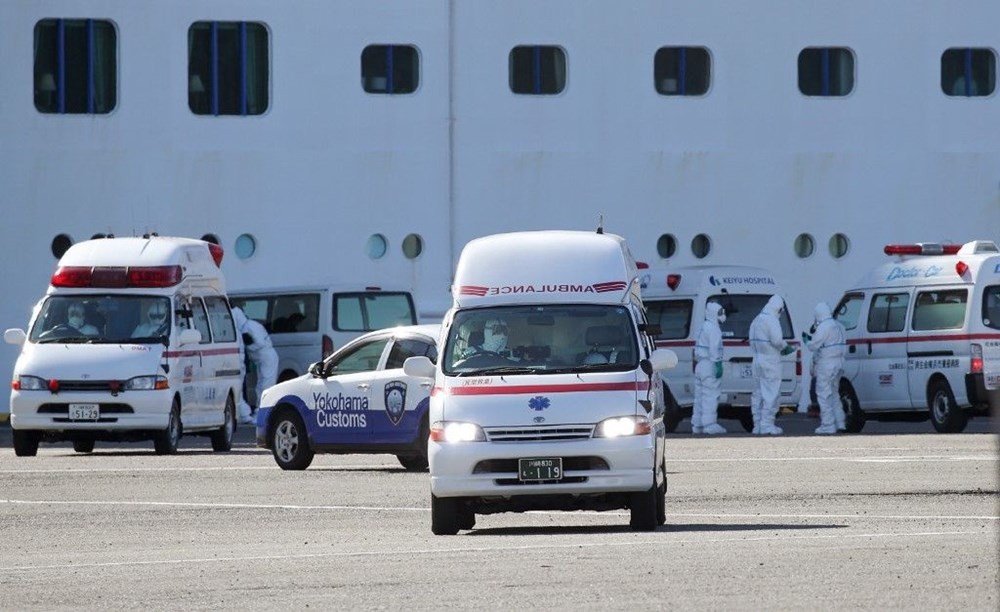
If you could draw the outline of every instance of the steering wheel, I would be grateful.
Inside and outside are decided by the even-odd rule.
[[[83,335],[77,329],[66,323],[61,323],[39,335],[39,339],[61,338],[74,336],[77,335]]]
[[[507,358],[497,352],[480,349],[477,353],[473,354],[454,365],[457,367],[480,367],[492,365],[496,365],[508,362]]]

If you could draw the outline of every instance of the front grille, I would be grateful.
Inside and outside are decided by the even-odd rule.
[[[502,427],[484,428],[487,439],[492,442],[531,442],[544,441],[588,439],[592,437],[594,426],[587,424],[580,425],[547,426],[531,427]]]
[[[59,391],[66,391],[101,392],[111,392],[113,386],[116,392],[121,392],[125,384],[121,381],[99,380],[59,380]]]

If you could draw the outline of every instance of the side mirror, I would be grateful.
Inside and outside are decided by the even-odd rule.
[[[200,331],[195,329],[184,329],[180,334],[178,340],[179,346],[184,346],[192,344],[197,344],[201,342],[202,338]]]
[[[426,356],[416,356],[405,359],[403,366],[403,370],[406,375],[419,378],[434,378],[436,373],[436,367],[432,361]]]
[[[324,361],[319,361],[313,363],[309,366],[308,371],[311,375],[322,379],[324,372]]]
[[[25,331],[19,328],[6,329],[4,336],[5,343],[16,345],[23,345],[26,339],[26,335]]]
[[[678,360],[676,353],[669,349],[661,348],[653,351],[648,360],[649,366],[655,371],[662,371],[676,367]]]

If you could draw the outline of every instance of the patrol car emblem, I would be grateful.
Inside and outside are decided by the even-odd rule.
[[[399,381],[393,381],[386,384],[384,389],[385,405],[390,421],[395,425],[399,425],[404,414],[407,387],[406,383]]]
[[[542,411],[550,406],[550,401],[547,397],[541,396],[535,396],[530,399],[528,403],[529,408],[536,411]]]

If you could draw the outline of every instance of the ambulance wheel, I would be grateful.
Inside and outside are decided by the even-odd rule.
[[[664,424],[667,433],[673,433],[676,429],[683,418],[682,412],[667,384],[663,382],[663,391],[665,403]]]
[[[842,407],[845,413],[845,430],[850,433],[860,433],[865,424],[865,416],[860,407],[858,399],[853,389],[849,383],[843,382],[840,386],[839,394]]]
[[[271,429],[270,444],[273,456],[278,466],[284,470],[304,470],[310,465],[314,457],[314,453],[311,449],[304,424],[298,413],[291,409],[285,408],[276,415]]]
[[[471,509],[460,507],[460,512],[458,521],[458,525],[461,530],[470,530],[474,528],[476,521],[475,513]]]
[[[177,452],[182,432],[180,417],[180,402],[175,397],[171,410],[168,422],[166,429],[158,433],[154,440],[154,447],[156,454],[176,454]]]
[[[929,398],[930,418],[935,429],[941,433],[959,433],[965,429],[968,417],[964,410],[958,407],[947,381],[939,378],[931,384]]]
[[[457,498],[440,498],[431,494],[431,505],[432,533],[436,535],[456,535],[460,529],[463,522],[463,518],[467,521],[468,517],[463,517],[461,512],[460,500]]]
[[[234,435],[236,427],[235,408],[235,403],[231,395],[227,399],[224,411],[224,423],[220,428],[211,434],[211,443],[214,452],[227,452],[231,450]]]
[[[36,431],[15,430],[12,431],[13,442],[13,446],[16,456],[22,457],[29,456],[36,456],[40,439],[40,434]]]
[[[657,523],[658,502],[657,497],[659,493],[658,489],[655,485],[646,491],[633,493],[630,495],[630,528],[634,531],[652,531],[656,529]]]
[[[78,453],[92,453],[95,447],[95,440],[92,438],[83,438],[81,439],[75,439],[73,442],[74,451]]]

